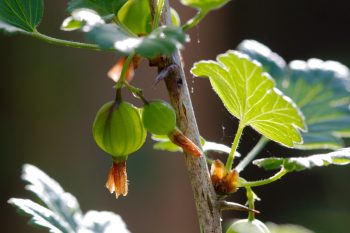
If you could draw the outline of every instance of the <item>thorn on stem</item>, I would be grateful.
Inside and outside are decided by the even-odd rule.
[[[155,85],[156,85],[161,81],[165,79],[165,78],[169,76],[174,72],[175,72],[178,67],[178,65],[176,64],[171,64],[171,65],[166,67],[160,71],[155,80],[154,86]],[[181,81],[182,83],[182,80]]]

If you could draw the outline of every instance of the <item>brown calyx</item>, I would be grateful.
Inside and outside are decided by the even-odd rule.
[[[190,154],[195,157],[200,157],[202,154],[202,152],[199,147],[195,144],[188,138],[178,129],[177,128],[172,132],[168,135],[168,136],[171,141],[178,146],[180,146],[185,152]]]
[[[127,172],[126,171],[126,161],[113,161],[113,163],[108,175],[108,178],[106,183],[106,187],[110,192],[111,193],[115,192],[115,195],[117,199],[120,195],[126,196],[128,192]]]
[[[120,78],[123,67],[126,60],[126,57],[121,57],[113,67],[109,70],[107,76],[115,82],[119,82],[118,81]],[[126,72],[125,79],[126,81],[131,82],[133,78],[135,73],[134,71],[139,65],[142,59],[142,58],[138,56],[134,56],[128,67]]]
[[[212,163],[211,168],[211,178],[213,186],[217,193],[222,194],[229,194],[235,192],[236,192],[237,188],[238,180],[239,176],[237,171],[235,170],[227,171],[225,170],[225,166],[220,160],[216,160]]]

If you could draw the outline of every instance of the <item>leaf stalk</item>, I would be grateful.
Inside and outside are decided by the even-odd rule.
[[[37,31],[30,33],[30,35],[35,38],[51,44],[67,47],[77,48],[82,49],[86,49],[96,51],[113,51],[113,49],[103,49],[98,46],[99,45],[71,41],[67,40],[60,39],[48,36]]]
[[[236,151],[238,147],[239,142],[244,128],[245,128],[245,125],[241,123],[243,122],[241,121],[240,121],[235,137],[233,142],[232,145],[230,153],[227,159],[227,161],[225,167],[226,171],[229,172],[231,170],[233,163]]]
[[[281,170],[274,175],[266,179],[261,180],[257,181],[245,181],[244,179],[240,178],[239,182],[238,187],[255,187],[264,185],[269,184],[275,181],[276,181],[281,178],[286,174],[288,173],[288,170],[284,169],[286,168],[281,168]]]

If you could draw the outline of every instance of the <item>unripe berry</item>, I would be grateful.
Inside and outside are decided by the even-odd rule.
[[[93,126],[93,136],[98,146],[113,157],[113,159],[119,161],[126,160],[128,155],[136,151],[145,143],[146,133],[141,120],[139,111],[136,107],[129,103],[122,101],[120,103],[112,101],[102,106],[102,107],[97,114]]]
[[[144,126],[150,133],[158,135],[167,135],[171,133],[175,129],[176,123],[176,114],[174,110],[171,105],[164,101],[160,100],[155,100],[145,104],[142,115],[142,119]]]
[[[265,224],[260,221],[256,219],[252,220],[254,221],[250,221],[247,219],[242,219],[244,220],[239,220],[232,224],[226,232],[227,233],[270,233],[269,229],[267,228]]]

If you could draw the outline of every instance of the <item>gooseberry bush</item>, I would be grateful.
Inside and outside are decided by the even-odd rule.
[[[183,151],[196,203],[200,232],[211,233],[222,233],[221,211],[247,211],[247,218],[236,221],[226,229],[226,233],[266,233],[273,231],[256,218],[258,212],[254,205],[259,196],[252,190],[258,186],[264,186],[282,178],[286,174],[329,165],[345,165],[350,163],[350,148],[344,148],[343,137],[350,136],[350,73],[347,67],[335,61],[324,61],[317,59],[291,61],[288,65],[284,59],[264,45],[254,40],[245,40],[234,50],[229,50],[217,56],[216,60],[206,60],[195,62],[190,71],[195,77],[207,79],[229,113],[240,121],[231,147],[205,140],[198,131],[179,51],[184,47],[189,38],[186,33],[199,23],[207,14],[224,6],[230,0],[181,0],[181,4],[196,9],[197,15],[181,25],[179,14],[169,6],[168,0],[69,0],[67,9],[68,17],[63,20],[61,29],[67,31],[79,31],[84,34],[88,43],[69,41],[51,37],[38,31],[44,8],[44,0],[1,0],[0,5],[0,28],[7,34],[19,33],[56,45],[90,50],[115,52],[119,60],[107,73],[114,83],[115,99],[104,104],[97,112],[92,128],[92,133],[97,145],[111,157],[112,165],[105,185],[117,198],[128,195],[127,167],[126,162],[129,155],[134,154],[143,146],[148,132],[155,142],[154,150]],[[106,232],[129,232],[125,224],[118,215],[108,212],[89,211],[84,216],[75,197],[63,190],[58,183],[34,166],[26,164],[23,168],[23,179],[29,183],[27,189],[32,192],[41,200],[39,204],[27,199],[12,198],[8,202],[22,212],[31,216],[31,224],[48,228],[50,232]],[[133,86],[132,81],[140,62],[148,60],[150,66],[159,68],[156,83],[165,81],[171,104],[161,100],[150,100],[142,93],[145,87]],[[274,157],[254,159],[270,140],[286,147],[310,151],[310,155],[305,157]],[[247,126],[261,134],[261,139],[249,153],[241,155],[238,151],[240,139]],[[249,181],[240,174],[250,163],[266,170],[278,170],[271,177],[255,181]],[[246,190],[247,205],[225,201],[239,189]],[[122,89],[126,89],[140,101],[142,108],[137,107],[123,99]],[[227,155],[226,161],[211,158],[210,150]],[[320,150],[327,149],[333,152],[317,154],[311,152],[316,149]]]

